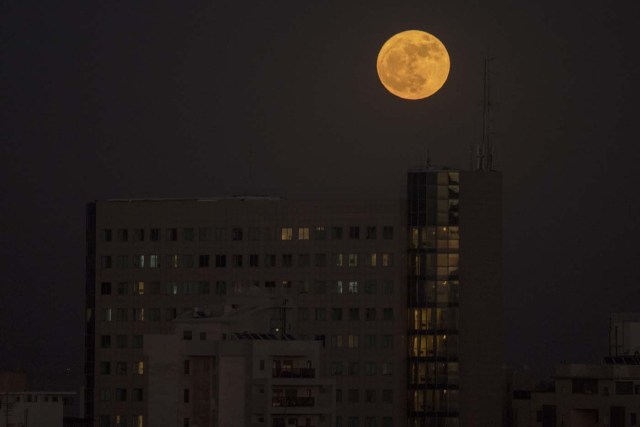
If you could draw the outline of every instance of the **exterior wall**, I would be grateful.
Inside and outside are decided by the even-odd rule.
[[[520,398],[513,400],[513,425],[517,427],[589,427],[593,426],[622,427],[637,425],[640,423],[640,366],[598,365],[559,365],[556,372],[555,391],[520,393]]]
[[[612,316],[610,326],[610,347],[609,356],[640,356],[640,313],[619,313]]]
[[[0,427],[62,427],[63,423],[63,403],[66,396],[60,393],[32,392],[6,393],[0,395],[1,410],[0,413]],[[73,396],[73,393],[68,393],[69,397]]]
[[[142,340],[145,334],[162,334],[171,319],[185,310],[222,303],[230,297],[250,292],[254,286],[282,297],[282,304],[291,307],[277,311],[269,328],[313,339],[324,336],[322,375],[329,374],[337,362],[342,364],[344,374],[335,376],[346,399],[336,410],[346,426],[350,417],[357,417],[362,426],[370,415],[381,425],[384,417],[402,425],[405,414],[405,307],[404,302],[405,252],[404,203],[398,200],[379,201],[185,200],[184,201],[120,201],[98,202],[89,206],[88,254],[93,270],[88,267],[87,290],[87,361],[88,415],[111,426],[118,415],[127,419],[128,424],[150,419],[146,401],[131,401],[132,389],[143,389],[144,400],[149,396],[145,374],[136,369],[144,359]],[[331,348],[331,336],[358,336],[357,347]],[[377,335],[375,349],[364,349],[364,335]],[[343,309],[343,321],[330,321],[332,307]],[[347,390],[358,390],[358,402],[346,402]],[[365,265],[365,256],[377,253],[376,266]],[[376,320],[364,321],[366,308],[375,309]],[[376,363],[375,374],[364,375],[365,363]],[[127,389],[126,401],[116,401],[116,389]],[[150,268],[149,257],[159,255],[160,268]],[[209,267],[199,267],[199,255],[209,255]],[[216,255],[226,255],[226,267],[216,267]],[[342,239],[332,238],[332,227],[342,227]],[[375,401],[364,402],[365,391],[375,390]],[[376,227],[376,239],[366,239],[367,227]],[[325,239],[317,239],[314,232],[318,226],[324,227]],[[349,238],[349,227],[359,227],[359,238]],[[365,293],[365,283],[376,281],[374,293]],[[291,228],[291,240],[282,240],[282,228]],[[348,320],[350,308],[358,308],[358,320]],[[393,227],[393,238],[383,238],[384,227]],[[242,255],[242,266],[232,267],[234,255]],[[275,255],[276,266],[266,266],[267,255]],[[152,229],[160,230],[160,240],[150,240]],[[117,363],[126,364],[126,373],[116,374]],[[357,265],[349,266],[349,254],[358,255]],[[234,228],[242,229],[242,240],[234,240]],[[259,266],[250,266],[250,257],[258,254]],[[144,255],[144,266],[138,268],[133,261]],[[357,282],[357,292],[349,293],[349,282]],[[110,374],[101,373],[105,363],[110,364]],[[137,239],[137,229],[144,230],[144,240]],[[392,398],[390,402],[381,402],[383,392]],[[343,283],[343,293],[337,293],[337,282]],[[387,347],[382,348],[383,336],[389,336]],[[381,260],[383,253],[389,261],[383,268]],[[315,320],[315,313],[323,310],[325,315]],[[391,309],[387,318],[383,319],[383,309]],[[172,240],[170,234],[175,228],[178,239]],[[127,240],[123,241],[120,230],[126,230]],[[120,340],[126,340],[126,347],[119,348]],[[185,230],[193,230],[192,240]],[[111,240],[104,239],[109,229]],[[382,375],[382,362],[387,370]],[[315,257],[324,254],[324,261]],[[260,237],[252,235],[258,229]],[[126,319],[118,317],[126,312]],[[338,265],[339,254],[343,265]],[[349,366],[355,367],[350,375]]]
[[[247,380],[246,371],[246,357],[242,355],[221,355],[219,359],[218,380],[218,418],[220,427],[232,427],[246,425],[246,421],[245,404],[247,392],[246,387]]]
[[[504,416],[504,400],[506,386],[504,378],[502,266],[502,177],[500,173],[489,171],[461,172],[460,187],[460,325],[459,333],[460,365],[460,415],[461,427],[481,427],[501,424]]]
[[[408,254],[409,362],[408,376],[409,386],[409,425],[418,427],[429,426],[497,426],[502,424],[505,388],[502,366],[503,351],[502,346],[501,174],[491,171],[463,172],[452,170],[421,170],[409,172],[409,208],[408,217],[409,231]]]

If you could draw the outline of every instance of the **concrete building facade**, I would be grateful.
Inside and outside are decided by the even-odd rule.
[[[501,409],[495,394],[501,383],[502,346],[501,341],[501,174],[491,171],[466,172],[426,169],[409,173],[409,200],[290,201],[273,198],[162,200],[109,200],[87,205],[87,333],[86,337],[87,411],[100,427],[149,425],[147,368],[144,353],[145,335],[165,333],[168,324],[183,312],[221,302],[254,289],[281,296],[281,308],[271,317],[269,328],[273,333],[279,328],[302,339],[320,340],[320,376],[335,378],[336,427],[445,426],[500,425],[495,416]]]
[[[272,307],[278,307],[279,297],[270,304],[256,304],[261,298],[244,297],[240,303],[227,304],[223,313],[212,313],[199,310],[179,316],[173,323],[173,334],[145,335],[145,353],[149,368],[148,382],[151,392],[147,400],[150,425],[162,425],[166,420],[176,418],[180,426],[283,426],[333,427],[335,408],[335,379],[320,378],[320,358],[321,340],[301,340],[283,331],[269,332],[269,320],[272,316]]]

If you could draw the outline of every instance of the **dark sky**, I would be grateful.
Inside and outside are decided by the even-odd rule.
[[[638,120],[639,75],[637,39],[639,8],[635,2],[479,1],[225,1],[61,1],[1,1],[0,210],[1,214],[0,369],[20,367],[50,378],[68,367],[80,374],[83,346],[84,204],[90,200],[117,197],[211,196],[266,191],[292,198],[403,197],[406,167],[416,164],[428,147],[436,164],[467,167],[469,146],[480,141],[482,122],[482,62],[488,51],[496,58],[493,67],[494,128],[499,168],[504,171],[505,292],[508,360],[546,373],[559,360],[595,361],[606,352],[608,317],[614,311],[640,311],[640,226]],[[407,29],[423,29],[443,40],[453,61],[449,80],[437,95],[418,102],[403,101],[383,90],[374,68],[378,49],[390,35]]]

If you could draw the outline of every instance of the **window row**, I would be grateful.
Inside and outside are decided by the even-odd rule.
[[[336,389],[335,393],[336,403],[358,403],[362,402],[367,403],[393,403],[393,390],[389,389],[378,390],[374,389],[367,389],[363,390],[357,389]]]
[[[128,361],[99,361],[98,371],[100,375],[130,375],[128,374],[137,375],[144,375],[145,369],[144,361],[126,362]]]
[[[347,335],[331,335],[329,345],[332,348],[356,348],[375,349],[379,347],[383,349],[389,349],[393,348],[393,335],[386,334],[378,336],[374,334],[356,335],[347,334]],[[374,375],[375,373],[375,366],[374,368]]]
[[[338,427],[394,427],[393,417],[382,417],[380,420],[380,424],[377,424],[377,421],[375,417],[369,417],[349,416],[345,417],[339,416],[335,417],[336,422],[335,426]]]
[[[128,401],[137,402],[143,402],[143,388],[134,388],[130,390],[123,388],[117,388],[113,389],[107,388],[102,388],[98,390],[98,400],[102,402],[114,401],[119,402],[124,402]]]
[[[388,307],[380,309],[374,307],[361,309],[358,307],[352,307],[347,309],[339,308],[331,308],[330,311],[325,308],[315,308],[312,313],[310,308],[302,307],[298,309],[298,320],[303,321],[311,320],[320,321],[330,320],[335,321],[347,320],[352,321],[357,321],[361,320],[370,321],[380,320],[387,321],[392,321],[394,318],[393,308]],[[327,318],[327,313],[330,313],[330,319]],[[310,320],[310,313],[314,316]],[[381,311],[381,315],[377,314]]]
[[[124,348],[143,349],[143,335],[131,335],[130,338],[126,335],[100,335],[100,348],[104,349],[117,348]]]
[[[117,415],[113,416],[107,415],[98,415],[98,427],[111,427],[115,425],[117,427],[144,427],[144,422],[143,415],[131,415],[133,416]]]
[[[377,240],[380,229],[382,239],[391,241],[394,237],[394,226],[371,226],[337,226],[327,227],[323,226],[307,227],[280,227],[276,228],[268,227],[236,227],[230,228],[214,227],[158,228],[135,228],[131,230],[124,228],[111,229],[105,228],[101,230],[101,241],[106,242],[118,241],[123,242],[133,241],[138,242],[147,241],[196,241],[238,241],[247,240],[251,241],[294,240],[304,241],[309,240],[341,240],[345,238],[352,240]]]
[[[375,362],[368,362],[364,363],[356,361],[343,362],[341,361],[335,361],[330,363],[329,364],[329,374],[332,376],[341,376],[346,375],[350,376],[371,375],[375,375],[378,368],[378,366]],[[379,364],[380,369],[379,374],[382,375],[393,375],[393,362],[383,362]]]
[[[235,254],[231,255],[221,254],[212,255],[206,254],[195,255],[191,254],[171,254],[162,256],[158,254],[145,255],[141,254],[129,255],[101,255],[100,260],[100,268],[105,269],[125,269],[134,268],[138,269],[145,268],[157,269],[163,266],[160,258],[164,258],[164,266],[171,269],[176,268],[206,268],[210,267],[223,268],[229,267],[240,268],[244,266],[253,267],[325,267],[329,266],[342,267],[356,267],[360,266],[373,267],[393,267],[393,253],[334,253],[329,255],[324,253],[312,254],[280,254],[279,258],[276,254]]]
[[[289,280],[245,281],[240,280],[236,281],[216,281],[214,287],[207,281],[170,281],[166,282],[154,281],[147,284],[143,281],[125,282],[100,282],[100,294],[104,296],[111,295],[198,295],[208,295],[212,293],[216,295],[241,294],[252,288],[264,288],[269,291],[277,288],[294,290],[302,294],[350,294],[354,295],[359,294],[375,295],[379,293],[383,295],[391,295],[394,291],[394,281],[383,281],[379,283],[372,280],[361,282],[357,280],[339,281],[333,281],[328,284],[326,281],[315,281],[303,280],[295,281]]]

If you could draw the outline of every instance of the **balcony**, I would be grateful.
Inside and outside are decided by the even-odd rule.
[[[273,369],[272,374],[272,378],[315,378],[315,368],[294,368],[290,369]]]
[[[311,407],[315,406],[315,397],[294,397],[274,396],[272,399],[272,407]]]

